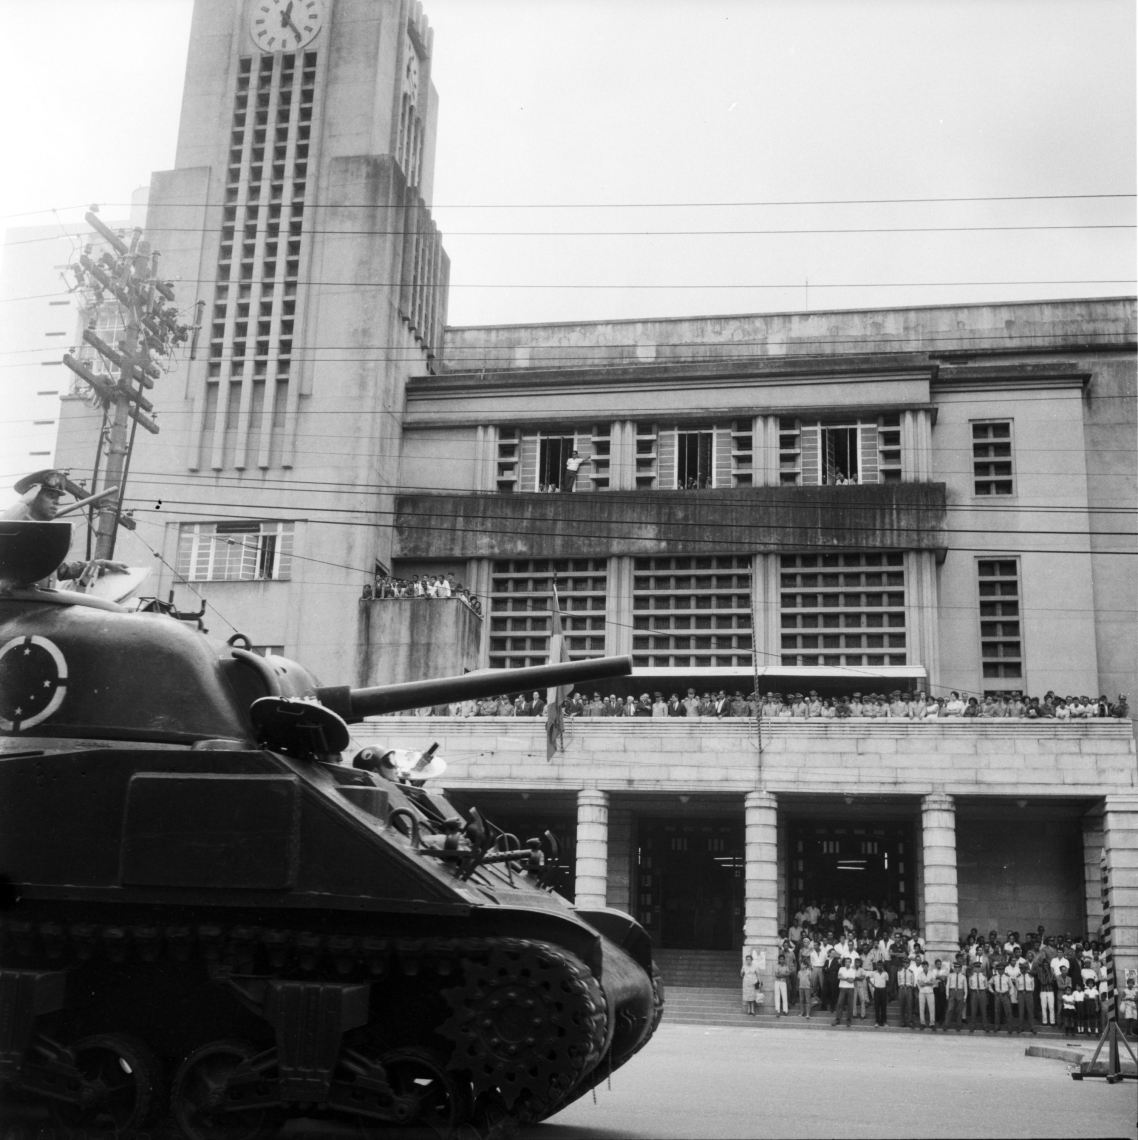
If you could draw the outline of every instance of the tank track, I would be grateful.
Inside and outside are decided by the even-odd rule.
[[[293,926],[211,922],[64,922],[56,918],[26,917],[11,913],[0,917],[0,966],[6,970],[37,969],[66,970],[73,967],[138,962],[203,963],[214,981],[263,975],[342,983],[418,978],[441,996],[451,1014],[434,1031],[453,1046],[446,1068],[494,1113],[524,1123],[539,1122],[572,1098],[575,1090],[599,1064],[611,1038],[610,1013],[604,991],[583,962],[566,949],[547,942],[505,937],[376,936],[350,932],[351,917],[339,914],[338,929],[313,929],[314,924]]]

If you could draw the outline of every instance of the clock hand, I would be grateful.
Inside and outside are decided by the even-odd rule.
[[[291,21],[291,12],[293,4],[293,0],[289,0],[289,2],[280,15],[280,25],[282,29],[288,27]]]

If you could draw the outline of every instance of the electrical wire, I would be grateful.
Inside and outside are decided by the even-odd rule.
[[[1135,192],[1096,192],[1087,193],[885,198],[756,200],[717,202],[648,202],[568,203],[464,203],[432,204],[431,209],[545,209],[710,208],[859,205],[1027,201],[1053,201],[1134,198],[1138,196]],[[384,208],[403,209],[399,206],[306,204],[306,209]],[[70,206],[48,208],[3,216],[9,218],[72,209],[89,209],[85,203]],[[195,201],[162,203],[170,207],[196,207],[220,204],[200,200]],[[101,208],[128,209],[134,205],[128,202],[103,202]]]
[[[1062,224],[983,225],[967,226],[917,226],[692,230],[493,230],[448,230],[441,235],[444,239],[460,237],[514,238],[581,237],[622,238],[627,237],[708,237],[840,235],[869,234],[873,235],[926,233],[935,234],[1018,232],[1132,230],[1138,228],[1135,223],[1066,223]],[[349,229],[319,229],[305,228],[298,233],[288,232],[289,218],[278,221],[259,222],[256,230],[270,241],[299,240],[303,237],[320,236],[380,237],[385,236],[403,237],[411,232],[404,228],[379,230]],[[250,223],[235,222],[223,227],[147,227],[147,238],[153,240],[160,235],[192,233],[205,235],[224,233],[229,229],[242,229]],[[42,235],[6,242],[6,246],[18,246],[59,240],[61,235]],[[268,233],[265,225],[286,227],[285,232]],[[254,236],[242,233],[241,237],[252,241]]]
[[[219,521],[302,521],[309,526],[345,526],[387,530],[391,528],[407,532],[436,532],[450,536],[465,534],[485,535],[483,527],[464,528],[460,526],[370,521],[343,521],[305,518],[297,519],[295,509],[288,518],[267,518],[264,513],[253,515],[225,513],[219,508],[238,509],[245,504],[194,504],[216,507],[213,511],[191,511],[178,506],[177,517],[203,518]],[[686,537],[660,537],[659,542],[681,542],[686,548],[680,555],[686,555],[689,547],[700,546],[709,551],[751,551],[760,546],[765,552],[783,549],[803,552],[804,543],[763,541],[752,538],[703,538]],[[1008,556],[1030,553],[1092,557],[1113,555],[1138,557],[1138,550],[1074,550],[1055,547],[1042,549],[1018,547],[1011,549],[1002,546],[982,547],[951,545],[948,550],[998,557],[1002,552]],[[1061,531],[1011,532],[1003,531],[993,536],[1007,539],[1011,535],[1026,534],[1084,538],[1117,537],[1134,537],[1133,532],[1075,532]],[[572,538],[611,542],[620,541],[621,520],[614,520],[612,533],[573,533]],[[527,528],[526,536],[530,538],[568,538],[559,530],[545,531]],[[935,538],[946,532],[931,529],[901,528],[901,532]],[[801,527],[779,526],[779,530],[846,530],[838,527]],[[844,548],[811,545],[809,551],[842,553]],[[461,519],[466,515],[442,513],[434,517]],[[345,512],[395,516],[398,512]],[[502,521],[516,525],[518,519],[508,516],[498,516]],[[155,509],[139,505],[131,508],[135,513]],[[977,530],[958,533],[990,534],[990,531]],[[724,526],[746,529],[745,524],[724,524]],[[880,528],[852,528],[875,530]],[[473,556],[455,555],[464,558]]]

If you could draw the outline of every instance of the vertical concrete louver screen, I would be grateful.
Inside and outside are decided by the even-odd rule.
[[[192,470],[205,463],[216,470],[289,465],[290,420],[295,418],[299,390],[293,337],[301,322],[300,267],[309,260],[305,205],[308,194],[310,155],[317,91],[317,52],[244,58],[239,61],[225,182],[225,196],[210,329],[209,363],[195,455],[190,458]]]

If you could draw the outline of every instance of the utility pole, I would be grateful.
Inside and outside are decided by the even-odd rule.
[[[122,337],[113,348],[96,334],[94,319],[83,333],[83,340],[119,371],[117,375],[95,372],[68,354],[63,362],[89,384],[99,402],[106,410],[109,423],[105,483],[120,488],[117,496],[102,501],[95,520],[95,558],[112,559],[119,523],[133,530],[133,520],[122,514],[129,460],[137,425],[156,435],[160,429],[150,414],[154,407],[144,394],[163,373],[154,359],[169,356],[174,347],[187,341],[190,329],[178,322],[172,285],[157,278],[158,257],[136,227],[128,244],[97,217],[92,209],[85,216],[87,222],[112,248],[96,261],[90,257],[90,247],[71,268],[80,287],[92,290],[96,306],[107,300],[117,303],[124,327]]]

